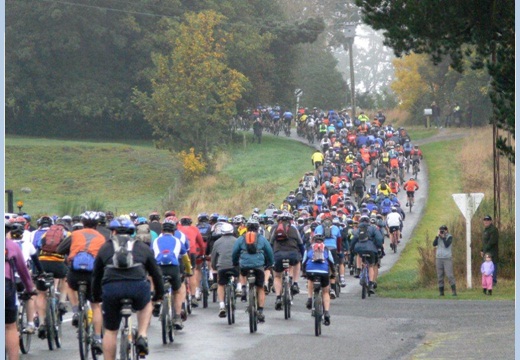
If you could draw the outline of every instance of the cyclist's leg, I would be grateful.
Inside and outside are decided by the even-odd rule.
[[[117,339],[118,330],[110,330],[106,329],[104,330],[103,341],[103,358],[106,360],[115,360],[116,357]]]
[[[258,309],[260,312],[263,310],[265,302],[265,292],[263,288],[265,273],[261,270],[255,271],[256,273],[256,284],[255,282],[257,293],[257,303]]]
[[[12,323],[5,324],[5,345],[6,349],[7,359],[18,360],[19,358],[20,349],[18,331],[16,321]]]
[[[201,277],[200,264],[196,266],[196,258],[195,254],[191,253],[190,254],[190,258],[192,266],[194,275],[189,278],[189,282],[191,294],[195,296],[196,299],[200,299],[200,283]],[[193,291],[195,291],[195,294],[193,294]]]
[[[321,277],[322,293],[324,312],[328,312],[330,308],[330,285],[328,276],[323,276]],[[324,284],[328,284],[325,287]]]
[[[17,325],[17,315],[18,311],[16,303],[16,286],[11,280],[6,278],[5,305],[5,344],[7,356],[8,359],[19,359],[20,346],[19,345],[19,339]]]

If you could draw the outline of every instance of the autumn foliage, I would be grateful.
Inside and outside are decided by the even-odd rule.
[[[181,151],[178,156],[181,161],[184,171],[183,176],[185,180],[195,180],[205,173],[206,169],[206,163],[203,159],[201,154],[196,154],[193,147],[189,149],[189,152]]]

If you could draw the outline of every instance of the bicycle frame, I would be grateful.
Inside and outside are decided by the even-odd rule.
[[[283,259],[282,262],[283,269],[282,286],[282,298],[284,310],[284,317],[287,321],[291,316],[291,304],[292,300],[291,287],[291,279],[289,273],[290,267],[290,263],[289,259]]]
[[[251,269],[248,274],[247,279],[249,285],[249,289],[248,306],[247,310],[249,314],[249,321],[250,333],[253,333],[257,331],[258,318],[257,317],[257,293],[255,284],[256,280],[255,272]]]
[[[323,307],[323,294],[320,279],[315,277],[313,280],[313,298],[312,315],[315,319],[315,336],[321,336],[321,325],[324,312]]]

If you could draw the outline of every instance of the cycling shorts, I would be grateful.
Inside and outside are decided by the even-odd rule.
[[[407,197],[415,198],[414,197],[414,195],[415,191],[406,191],[407,195]]]
[[[389,229],[390,233],[393,233],[400,230],[400,226],[389,226]]]
[[[307,279],[312,280],[310,281],[318,280],[319,278],[322,289],[323,289],[329,286],[330,284],[330,282],[329,275],[324,273],[318,273],[308,272],[307,275]]]
[[[66,266],[64,262],[58,261],[39,260],[45,273],[52,273],[54,278],[57,279],[64,279],[66,276],[68,271],[68,267]]]
[[[91,289],[92,277],[92,272],[81,272],[69,270],[67,277],[67,283],[72,290],[77,291],[79,290],[79,281],[86,281],[87,290],[86,295],[88,300],[92,302],[92,293]]]
[[[170,277],[170,281],[169,281],[172,286],[172,290],[175,291],[179,290],[182,284],[181,279],[180,271],[180,267],[179,266],[169,265],[163,265],[161,266],[160,266],[163,276],[168,276]]]
[[[316,161],[314,164],[315,168],[318,169],[322,164],[322,162],[320,161]]]
[[[365,259],[369,265],[373,265],[376,264],[377,260],[377,255],[375,253],[371,252],[369,252],[365,253],[371,255]],[[361,256],[362,253],[358,253],[358,256],[362,257]]]
[[[149,281],[144,280],[121,281],[111,282],[102,285],[102,300],[103,322],[104,327],[108,330],[115,331],[119,330],[122,317],[120,313],[121,307],[122,309],[121,299],[130,299],[133,301],[132,308],[137,311],[144,309],[150,302],[151,294]]]
[[[279,251],[274,254],[275,265],[274,263],[274,271],[278,273],[284,272],[283,271],[283,260],[285,259],[289,259],[289,264],[292,266],[297,265],[301,260],[301,256],[299,252],[297,251],[291,252],[293,251]]]
[[[263,287],[265,279],[265,274],[263,269],[261,268],[254,268],[255,276],[255,286],[258,287]],[[243,276],[247,277],[248,274],[250,269],[248,268],[241,268],[239,273]]]
[[[5,281],[5,324],[11,324],[16,322],[17,318],[18,309],[16,303],[16,297],[17,295],[16,290],[16,286],[11,279],[6,278]]]
[[[226,269],[219,269],[218,272],[218,285],[225,286],[228,282],[230,277],[232,276],[236,277],[238,276],[238,272],[236,268],[230,268]]]

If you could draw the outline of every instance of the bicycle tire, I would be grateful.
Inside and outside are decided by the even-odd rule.
[[[84,310],[80,310],[78,314],[78,331],[79,351],[81,360],[87,360],[90,348],[89,339],[90,334],[89,333],[89,327],[87,314]],[[81,299],[80,302],[81,304]]]
[[[174,328],[173,319],[173,314],[175,314],[175,310],[173,298],[171,292],[170,295],[170,299],[169,303],[170,309],[170,318],[169,329],[168,333],[170,342],[174,342],[175,338]]]
[[[52,303],[53,299],[47,299],[47,305],[46,314],[45,325],[47,334],[47,342],[49,350],[53,351],[54,349],[54,328],[53,313],[54,313],[52,309],[53,305]]]
[[[362,287],[361,299],[365,299],[368,292],[368,283],[367,279],[368,275],[368,271],[366,265],[364,265],[360,275],[360,280]]]
[[[321,292],[317,292],[314,296],[314,310],[315,336],[320,336],[321,334],[321,326],[323,313],[322,309],[322,305]]]
[[[125,328],[122,328],[120,332],[120,341],[119,356],[120,354],[119,360],[130,360],[129,355],[130,346],[128,338],[128,334],[126,333]]]
[[[232,309],[232,322],[233,324],[235,323],[235,319],[236,301],[236,297],[232,295],[234,295],[234,288],[232,288],[231,291],[232,297],[231,295]]]
[[[165,346],[168,343],[169,327],[171,321],[169,311],[169,307],[168,300],[167,296],[164,296],[162,304],[160,317],[161,325],[161,329],[162,341]]]
[[[187,292],[186,297],[185,305],[187,314],[191,314],[192,312],[192,306],[191,301],[192,295]]]
[[[132,340],[130,345],[131,357],[132,360],[138,360],[140,359],[140,355],[137,351],[136,343],[138,335],[137,332],[137,328],[133,327],[132,328],[132,336],[131,338]]]
[[[203,307],[203,308],[207,308],[208,306],[209,293],[208,289],[202,291]]]
[[[29,322],[27,310],[27,302],[24,300],[19,308],[18,322],[19,340],[20,349],[23,354],[29,354],[32,336],[33,335],[23,331],[25,323],[26,324]]]
[[[229,325],[232,325],[233,321],[232,320],[233,315],[232,312],[232,301],[231,299],[233,295],[231,294],[232,288],[228,285],[226,285],[225,290],[225,304],[227,316],[227,320]]]
[[[249,323],[250,333],[254,333],[257,329],[256,325],[256,301],[255,288],[253,284],[249,289],[249,302],[248,306],[249,318]]]
[[[284,313],[284,317],[286,320],[290,318],[290,308],[291,304],[290,297],[290,288],[289,283],[288,281],[284,281],[283,294],[282,298],[283,300]]]
[[[61,348],[61,338],[62,326],[61,328],[62,321],[62,317],[57,305],[58,301],[57,299],[54,308],[54,316],[53,320],[54,326],[54,340],[56,347],[57,348]]]

